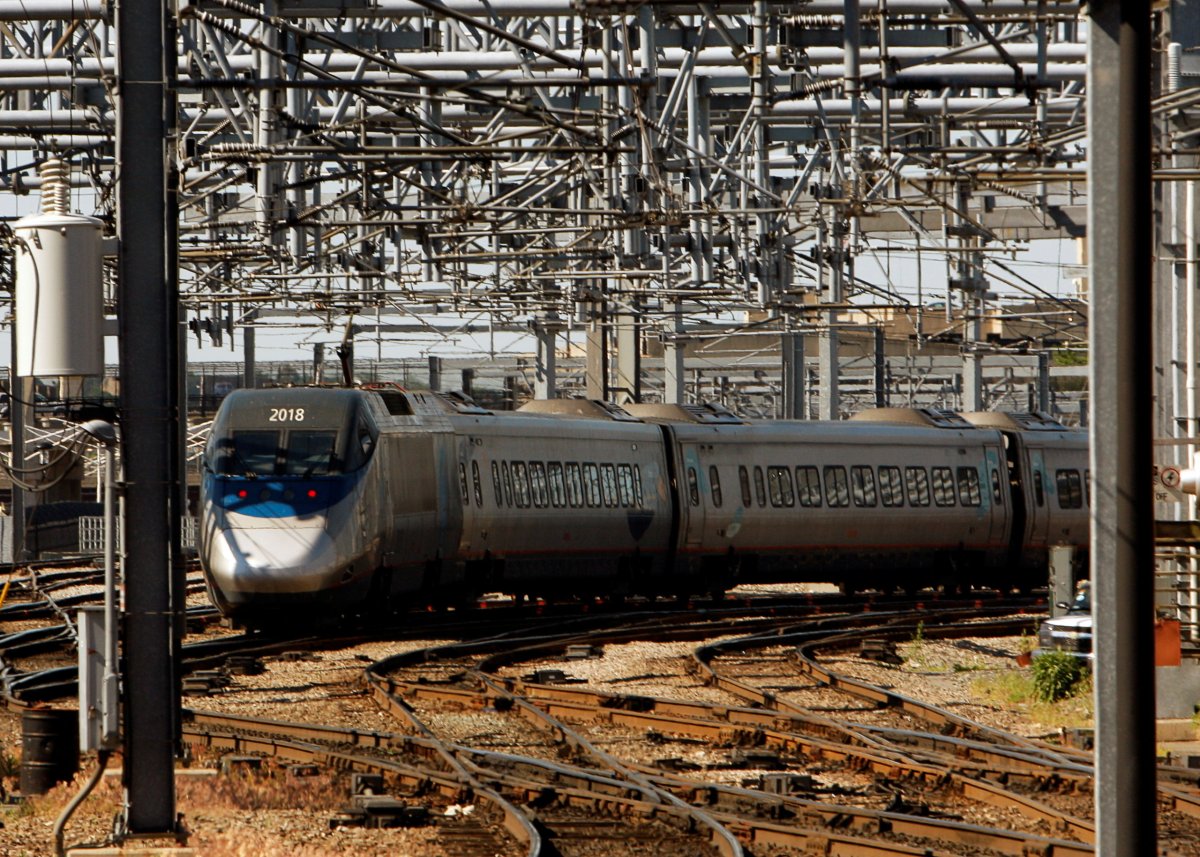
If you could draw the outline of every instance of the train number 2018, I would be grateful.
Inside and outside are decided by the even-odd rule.
[[[268,420],[272,422],[289,421],[303,421],[305,418],[305,408],[271,408]]]

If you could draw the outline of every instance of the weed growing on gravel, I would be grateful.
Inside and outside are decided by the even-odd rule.
[[[19,774],[20,761],[17,755],[12,753],[6,748],[0,748],[0,780],[12,778],[17,778]]]
[[[1078,659],[1067,653],[1054,651],[1042,655],[1034,659],[1032,667],[1034,696],[1040,701],[1051,703],[1076,695],[1078,687],[1087,672],[1086,666]]]
[[[177,786],[179,802],[184,808],[259,810],[286,809],[300,807],[310,811],[330,811],[347,803],[347,790],[345,782],[338,782],[334,775],[324,774],[308,777],[295,777],[276,770],[273,776],[252,773],[180,779]]]
[[[974,679],[971,685],[971,693],[978,700],[996,705],[1016,708],[1022,711],[1028,719],[1048,728],[1084,727],[1093,726],[1094,706],[1091,675],[1087,674],[1078,682],[1072,695],[1052,703],[1039,701],[1034,686],[1034,678],[1031,670],[1005,670]]]
[[[973,694],[983,700],[1004,705],[1018,705],[1031,701],[1033,696],[1032,676],[1025,672],[1010,670],[977,679],[972,683]]]
[[[21,815],[48,822],[56,820],[62,810],[81,790],[94,771],[94,761],[85,760],[82,768],[71,781],[59,783],[43,795],[31,796],[21,805]],[[88,817],[111,818],[118,810],[122,801],[122,789],[119,776],[105,776],[72,817],[76,821]]]

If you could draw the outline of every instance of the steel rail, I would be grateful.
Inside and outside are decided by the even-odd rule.
[[[828,742],[804,738],[759,727],[752,730],[731,729],[727,723],[708,723],[646,711],[645,698],[632,697],[631,710],[563,701],[564,690],[543,688],[543,692],[557,698],[519,697],[506,700],[562,739],[575,744],[575,735],[562,724],[559,718],[590,721],[599,719],[636,729],[657,728],[698,736],[708,741],[776,744],[802,753],[843,763],[850,761],[884,775],[913,777],[937,784],[947,780],[945,768],[910,763]],[[965,795],[996,805],[1010,807],[1087,841],[1095,834],[1091,824],[995,785],[953,772],[949,780]],[[482,692],[460,688],[436,687],[425,684],[388,680],[393,691],[424,698],[450,699],[459,704],[483,704],[481,700],[501,699],[500,695],[528,690],[531,685],[507,680],[493,681],[481,672],[483,666],[469,673],[485,686]],[[1066,784],[1077,791],[1087,782],[1086,776],[1074,776],[1058,771],[1039,775],[1028,770],[1029,763],[1044,767],[1052,762],[1022,754],[1006,756],[1005,762],[1022,761],[1026,767],[998,769],[992,772],[1000,780],[1014,775],[1028,779],[1041,788],[1053,783]],[[484,661],[493,669],[497,661],[507,663],[547,651],[545,643],[536,647],[525,647]],[[984,629],[1011,631],[1012,621],[968,626],[976,633]],[[766,635],[762,638],[778,644],[779,636]],[[732,647],[743,641],[734,641],[719,645]],[[1029,620],[1015,620],[1018,627]],[[426,651],[423,656],[426,660],[433,653]]]
[[[441,794],[455,801],[463,801],[468,794],[493,806],[503,819],[502,826],[515,840],[525,846],[528,857],[540,857],[543,841],[540,832],[523,813],[492,789],[482,785],[465,786],[455,773],[441,774],[375,756],[366,756],[334,751],[325,746],[280,738],[276,735],[250,735],[199,725],[192,711],[192,722],[185,722],[181,728],[186,741],[208,747],[258,753],[269,757],[301,762],[315,761],[337,770],[377,771],[387,774],[417,790],[425,790],[432,786]],[[209,724],[220,723],[216,715],[207,715],[202,719]],[[398,740],[392,736],[391,740],[393,748]],[[356,731],[355,737],[363,735]]]
[[[643,776],[631,770],[618,760],[593,745],[579,734],[518,699],[513,699],[520,712],[535,722],[547,727],[557,738],[587,753],[649,795],[657,797],[655,803],[662,803],[665,796],[667,805],[674,804],[674,809],[687,815],[693,824],[709,831],[708,838],[724,857],[743,857],[742,849],[731,835],[699,809],[684,804],[672,795],[663,795],[645,780]],[[377,670],[378,663],[367,670],[366,679],[377,701],[390,712],[406,720],[433,737],[397,691],[398,686],[388,677]],[[487,680],[480,674],[481,680]]]
[[[798,832],[818,840],[832,829],[859,829],[870,834],[882,832],[924,837],[974,847],[985,847],[1004,853],[1024,856],[1033,853],[1058,856],[1092,854],[1094,849],[1088,844],[967,823],[951,819],[931,818],[900,812],[876,810],[785,795],[774,795],[755,790],[713,783],[700,783],[681,776],[666,775],[656,771],[646,771],[650,779],[694,804],[704,806],[736,830],[743,841],[756,841],[739,831],[757,825],[762,818],[775,819],[791,815],[812,830]],[[479,750],[471,750],[495,776],[500,771],[499,779],[513,788],[522,788],[523,778],[511,769],[529,768],[548,772],[556,794],[574,802],[586,801],[591,793],[600,792],[600,798],[593,798],[593,805],[599,807],[613,788],[627,788],[628,784],[589,771],[539,759]],[[752,806],[754,818],[747,819],[746,805]],[[543,796],[531,792],[530,797]]]
[[[538,698],[538,705],[526,704],[519,698],[511,698],[511,702],[536,723],[574,746],[579,746],[577,734],[559,722],[559,718],[588,720],[601,719],[635,729],[657,728],[701,737],[710,742],[777,745],[806,755],[842,763],[893,778],[918,778],[933,786],[943,786],[948,783],[966,799],[983,800],[990,804],[1016,810],[1022,814],[1087,841],[1095,834],[1090,824],[1001,787],[956,774],[947,775],[944,769],[902,763],[828,742],[801,739],[794,735],[772,734],[771,730],[762,729],[740,733],[720,725],[711,726],[648,713],[555,703],[548,705]],[[448,698],[437,690],[409,682],[405,688],[395,688],[425,698]],[[461,692],[448,697],[460,703],[465,699]],[[1042,786],[1054,781],[1051,775],[1039,779]],[[640,766],[630,765],[632,769],[650,772]],[[589,717],[577,717],[585,710]]]

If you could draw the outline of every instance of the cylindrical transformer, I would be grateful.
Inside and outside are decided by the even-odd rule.
[[[16,366],[18,375],[37,377],[99,375],[103,374],[102,223],[84,215],[50,212],[22,218],[15,225],[15,312],[17,344]]]

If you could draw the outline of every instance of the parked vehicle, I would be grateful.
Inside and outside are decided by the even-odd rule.
[[[1065,614],[1044,621],[1039,628],[1038,637],[1038,648],[1034,653],[1034,657],[1053,651],[1065,652],[1080,658],[1091,660],[1093,656],[1093,627],[1090,588],[1085,581],[1080,587],[1073,602],[1060,602],[1058,606],[1067,610]]]

